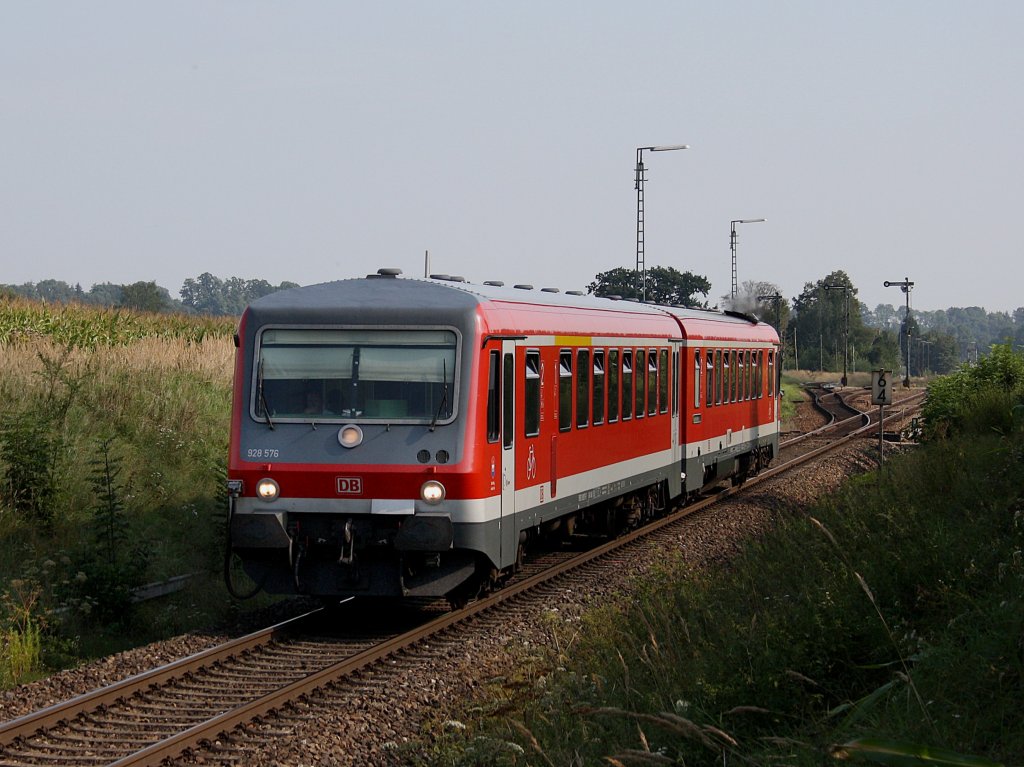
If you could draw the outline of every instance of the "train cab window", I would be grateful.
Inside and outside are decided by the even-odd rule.
[[[619,350],[615,349],[611,349],[608,353],[608,422],[613,423],[617,421],[619,417],[620,370],[619,367]]]
[[[455,417],[458,388],[459,339],[456,331],[443,328],[405,328],[369,329],[284,327],[264,329],[259,335],[250,414],[255,418],[295,422],[335,420],[388,423],[450,423]]]
[[[622,416],[623,420],[629,420],[632,416],[633,390],[633,351],[628,349],[623,351],[622,355]]]
[[[525,407],[524,420],[526,437],[534,437],[540,433],[540,411],[541,395],[540,384],[541,380],[540,371],[540,351],[527,351],[526,357],[524,391],[525,397]]]
[[[668,350],[664,348],[658,351],[657,367],[658,393],[659,412],[664,414],[668,412],[669,402],[669,379]]]
[[[604,423],[605,415],[605,350],[594,350],[593,355],[593,421],[594,425],[599,425]]]
[[[642,418],[645,414],[646,390],[646,382],[647,376],[646,372],[647,362],[646,351],[638,348],[635,352],[635,386],[634,411],[637,418]]]
[[[512,447],[514,436],[514,355],[509,353],[504,355],[503,365],[502,408],[502,425],[503,447],[508,448]]]
[[[500,353],[492,350],[489,355],[488,370],[487,399],[487,442],[493,443],[498,441],[500,434],[500,394],[498,386]]]
[[[589,425],[590,409],[590,349],[579,349],[577,353],[577,367],[576,422],[577,428],[584,428]]]
[[[558,406],[560,431],[567,431],[571,428],[572,420],[572,351],[562,350],[559,356],[559,395]]]

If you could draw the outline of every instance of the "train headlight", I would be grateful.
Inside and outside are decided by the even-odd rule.
[[[341,445],[346,448],[353,448],[359,445],[363,440],[363,433],[360,427],[354,424],[347,424],[340,429],[338,435],[338,440]]]
[[[444,500],[446,492],[444,486],[439,482],[435,480],[429,480],[422,485],[421,490],[421,497],[423,501],[431,505],[436,505],[440,503]]]
[[[280,491],[277,482],[270,478],[260,479],[256,486],[256,493],[258,498],[263,501],[270,502],[278,498]]]

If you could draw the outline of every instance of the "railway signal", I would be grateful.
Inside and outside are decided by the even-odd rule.
[[[905,388],[910,388],[910,334],[909,323],[910,311],[909,307],[910,293],[915,284],[907,278],[902,281],[884,281],[883,286],[888,287],[895,286],[900,288],[906,295],[906,312],[904,322],[906,341],[906,374],[903,383]]]

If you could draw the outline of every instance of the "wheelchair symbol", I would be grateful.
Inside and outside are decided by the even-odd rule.
[[[534,446],[531,445],[530,447],[526,465],[526,473],[528,481],[536,478],[537,474],[537,463]]]

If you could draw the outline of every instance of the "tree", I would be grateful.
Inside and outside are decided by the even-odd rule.
[[[121,305],[123,290],[123,286],[107,282],[109,283],[104,283],[94,284],[86,295],[86,299],[89,303],[107,306],[117,306]]]
[[[856,297],[857,291],[847,274],[841,270],[837,270],[814,283],[805,283],[803,292],[793,300],[794,319],[791,323],[797,333],[798,356],[805,364],[805,368],[819,367],[823,370],[839,371],[842,367],[846,340],[854,348],[864,348],[872,343],[872,333],[863,327],[860,303]],[[849,301],[849,336],[845,339],[847,301]],[[843,286],[847,290],[829,289],[825,286]]]
[[[773,283],[762,281],[744,281],[739,287],[737,298],[732,304],[733,309],[756,317],[760,321],[772,324],[782,336],[789,323],[791,312],[788,301],[784,298],[773,300],[764,297],[777,295],[781,296],[781,289]]]
[[[187,278],[184,282],[180,292],[182,303],[199,313],[214,315],[225,314],[223,302],[223,282],[209,272],[205,272],[195,279]]]
[[[672,267],[655,266],[647,271],[647,285],[646,298],[650,302],[666,305],[681,305],[699,307],[707,307],[706,302],[696,298],[697,293],[706,297],[711,289],[710,282],[705,277],[688,272],[680,272]],[[619,267],[596,275],[594,281],[587,286],[587,292],[600,297],[617,295],[624,299],[640,300],[639,280],[635,270]]]
[[[166,289],[160,288],[154,280],[150,282],[139,282],[123,286],[121,293],[121,305],[138,311],[159,312],[167,310],[171,303],[169,295]]]
[[[184,306],[198,313],[213,315],[240,315],[249,303],[264,295],[288,288],[297,287],[297,283],[283,282],[277,287],[262,279],[247,280],[239,277],[231,277],[223,280],[207,272],[195,279],[189,278],[184,281],[181,291],[181,301]]]

